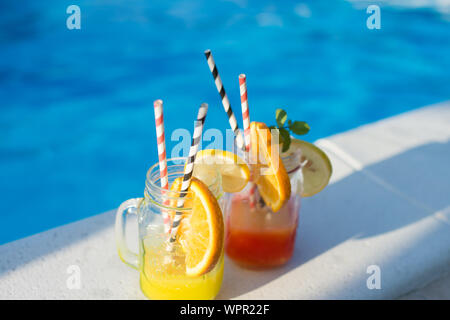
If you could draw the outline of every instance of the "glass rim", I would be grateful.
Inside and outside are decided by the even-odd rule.
[[[159,165],[160,165],[159,161],[155,163],[147,170],[145,186],[151,193],[155,192],[160,195],[167,193],[171,195],[177,195],[175,196],[170,196],[166,195],[165,198],[169,199],[174,198],[178,198],[180,194],[185,194],[188,192],[176,191],[170,190],[170,185],[168,190],[162,188],[157,182],[160,178],[159,171]],[[167,165],[166,165],[168,169],[175,166],[179,166],[184,168],[186,161],[189,157],[173,157],[166,160]],[[207,186],[210,190],[216,186],[220,181],[220,174],[216,169],[216,176],[214,180],[209,184]],[[159,179],[152,179],[152,173],[156,173]],[[181,170],[179,177],[183,177],[184,170]],[[170,161],[174,164],[169,165]],[[170,173],[167,174],[170,176]]]

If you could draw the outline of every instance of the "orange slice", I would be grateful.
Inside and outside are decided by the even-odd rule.
[[[204,183],[193,176],[184,205],[184,209],[193,208],[190,210],[183,210],[183,216],[177,234],[177,241],[180,243],[185,255],[186,274],[193,277],[202,275],[212,270],[219,260],[222,252],[224,241],[224,224],[221,209],[215,197]],[[173,183],[171,187],[171,191],[179,191],[181,187],[182,178],[177,178]]]
[[[258,122],[252,122],[250,126],[251,132],[251,147],[252,163],[256,163],[254,167],[254,181],[258,188],[260,194],[266,204],[271,208],[273,212],[277,212],[287,201],[290,198],[291,190],[290,180],[281,159],[279,152],[279,144],[272,145],[272,136],[270,130],[264,123]]]

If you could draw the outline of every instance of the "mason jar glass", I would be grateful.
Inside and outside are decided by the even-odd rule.
[[[145,190],[143,198],[130,199],[121,204],[116,215],[116,242],[119,255],[123,262],[140,271],[140,284],[142,292],[150,299],[213,299],[219,291],[222,281],[224,260],[222,247],[222,254],[216,266],[206,274],[196,277],[185,275],[184,253],[180,245],[176,242],[168,249],[167,217],[169,212],[180,211],[188,214],[193,208],[184,208],[180,209],[176,207],[177,200],[182,196],[182,192],[162,190],[160,186],[160,179],[159,164],[155,164],[148,170]],[[131,214],[137,215],[138,230],[139,252],[135,253],[128,249],[125,239],[125,233],[126,217]],[[207,185],[218,201],[222,211],[225,209],[225,198],[222,190],[221,177],[219,173],[215,171],[215,175],[208,177],[209,181]],[[177,178],[183,176],[184,166],[186,158],[167,159],[168,176],[170,185]],[[187,202],[190,195],[183,195]]]
[[[228,257],[241,266],[255,269],[276,267],[284,264],[292,257],[298,223],[301,200],[302,177],[301,168],[301,151],[298,150],[287,156],[282,156],[282,160],[290,179],[291,187],[291,197],[278,212],[272,212],[270,208],[264,204],[256,191],[256,206],[250,207],[250,184],[242,191],[232,195],[226,211],[226,225],[225,250]]]

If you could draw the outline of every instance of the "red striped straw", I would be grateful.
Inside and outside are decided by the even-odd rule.
[[[250,150],[250,120],[249,115],[248,100],[247,96],[246,75],[244,74],[240,74],[239,77],[240,92],[241,102],[243,121],[244,132],[245,146],[246,151],[249,152]]]
[[[242,112],[244,133],[245,145],[246,155],[249,162],[251,157],[249,156],[250,148],[250,123],[248,101],[247,95],[246,74],[240,74],[239,77],[240,92]],[[250,189],[249,196],[250,208],[253,209],[256,207],[256,200],[255,195],[256,187],[254,183],[250,181]]]
[[[159,99],[154,101],[155,124],[156,128],[157,143],[159,163],[160,175],[160,180],[161,188],[164,190],[168,190],[169,186],[167,166],[167,160],[165,142],[164,124],[163,113],[163,101]],[[166,210],[162,211],[164,223],[164,229],[167,234],[170,230],[170,219],[168,214]],[[164,202],[165,206],[169,204],[169,201],[167,198]],[[164,192],[163,190],[163,196]]]

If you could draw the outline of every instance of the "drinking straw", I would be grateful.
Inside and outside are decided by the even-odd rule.
[[[240,92],[242,113],[243,121],[244,134],[246,155],[247,157],[247,161],[250,162],[250,155],[249,157],[250,149],[250,123],[248,101],[247,95],[246,74],[240,74],[239,77]],[[250,209],[254,209],[256,205],[255,192],[255,185],[253,182],[249,182],[250,188],[249,197]]]
[[[160,177],[160,181],[161,189],[168,190],[169,186],[168,177],[167,164],[167,160],[165,142],[164,124],[163,113],[163,101],[159,99],[154,101],[155,125],[156,129],[157,143],[159,163]],[[162,211],[164,223],[164,229],[167,234],[170,229],[170,219],[168,214],[166,210]],[[164,201],[164,205],[168,205],[169,201],[168,199]],[[164,190],[163,193],[164,196]]]
[[[216,87],[221,97],[222,103],[225,111],[227,115],[230,126],[234,133],[236,139],[237,147],[245,152],[245,148],[243,139],[237,124],[236,118],[233,112],[228,98],[224,88],[216,65],[213,58],[211,50],[207,49],[204,53],[206,57],[208,65],[214,79]]]
[[[194,131],[191,145],[188,157],[185,165],[183,179],[180,192],[180,196],[177,203],[177,208],[182,208],[184,204],[186,194],[191,182],[194,166],[195,160],[202,134],[204,124],[208,109],[208,103],[202,103],[199,109],[196,122],[195,123]],[[182,217],[182,211],[176,211],[172,224],[171,234],[170,239],[170,243],[175,242],[177,233]]]
[[[244,74],[240,74],[239,76],[240,94],[242,111],[243,123],[244,132],[245,146],[246,151],[249,152],[250,150],[250,122],[249,115],[248,100],[247,96],[246,75]]]

